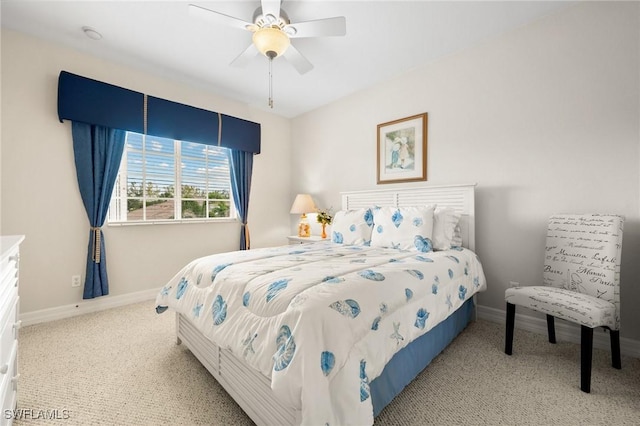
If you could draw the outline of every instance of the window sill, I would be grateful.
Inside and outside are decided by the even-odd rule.
[[[193,219],[171,220],[140,221],[114,222],[107,222],[106,225],[110,227],[131,226],[165,225],[190,224],[217,223],[236,223],[240,221],[236,218],[218,218],[214,219],[210,218],[208,219]]]

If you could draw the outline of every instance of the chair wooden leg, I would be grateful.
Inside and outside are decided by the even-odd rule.
[[[612,366],[617,369],[621,369],[621,360],[620,345],[620,341],[619,330],[610,330],[611,353],[612,355]]]
[[[586,393],[590,393],[592,358],[593,336],[593,328],[582,325],[581,328],[581,390]]]
[[[547,322],[548,336],[549,342],[555,344],[556,342],[555,330],[554,321],[554,317],[551,315],[547,314],[546,316]]]
[[[512,355],[513,337],[514,333],[515,315],[515,304],[506,303],[506,310],[507,311],[506,318],[506,325],[505,348],[505,353],[508,355]]]

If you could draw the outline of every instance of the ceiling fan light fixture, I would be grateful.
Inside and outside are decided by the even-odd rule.
[[[268,27],[258,29],[253,35],[252,38],[253,43],[260,53],[272,59],[283,54],[290,45],[290,40],[287,34],[278,28]]]

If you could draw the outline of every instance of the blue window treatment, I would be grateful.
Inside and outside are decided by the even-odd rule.
[[[89,241],[83,299],[89,299],[109,294],[104,241],[101,229],[106,217],[113,188],[118,172],[124,148],[125,138],[125,131],[101,126],[88,124],[74,121],[72,125],[72,131],[74,154],[78,184],[83,202],[90,224]]]
[[[232,192],[235,205],[241,220],[242,225],[240,237],[240,250],[246,250],[250,249],[250,240],[248,223],[247,223],[253,161],[253,153],[239,150],[229,150],[230,169]]]
[[[60,121],[67,120],[87,123],[139,133],[218,146],[259,154],[261,145],[261,124],[250,121],[148,95],[67,72],[61,71],[58,80],[58,114]]]

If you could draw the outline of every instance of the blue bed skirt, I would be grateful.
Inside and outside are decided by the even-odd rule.
[[[467,325],[472,318],[474,305],[472,299],[470,299],[455,312],[451,316],[395,354],[387,364],[380,376],[373,380],[370,384],[370,389],[374,411],[374,416],[378,415],[387,404],[397,395],[439,354],[440,354]]]

